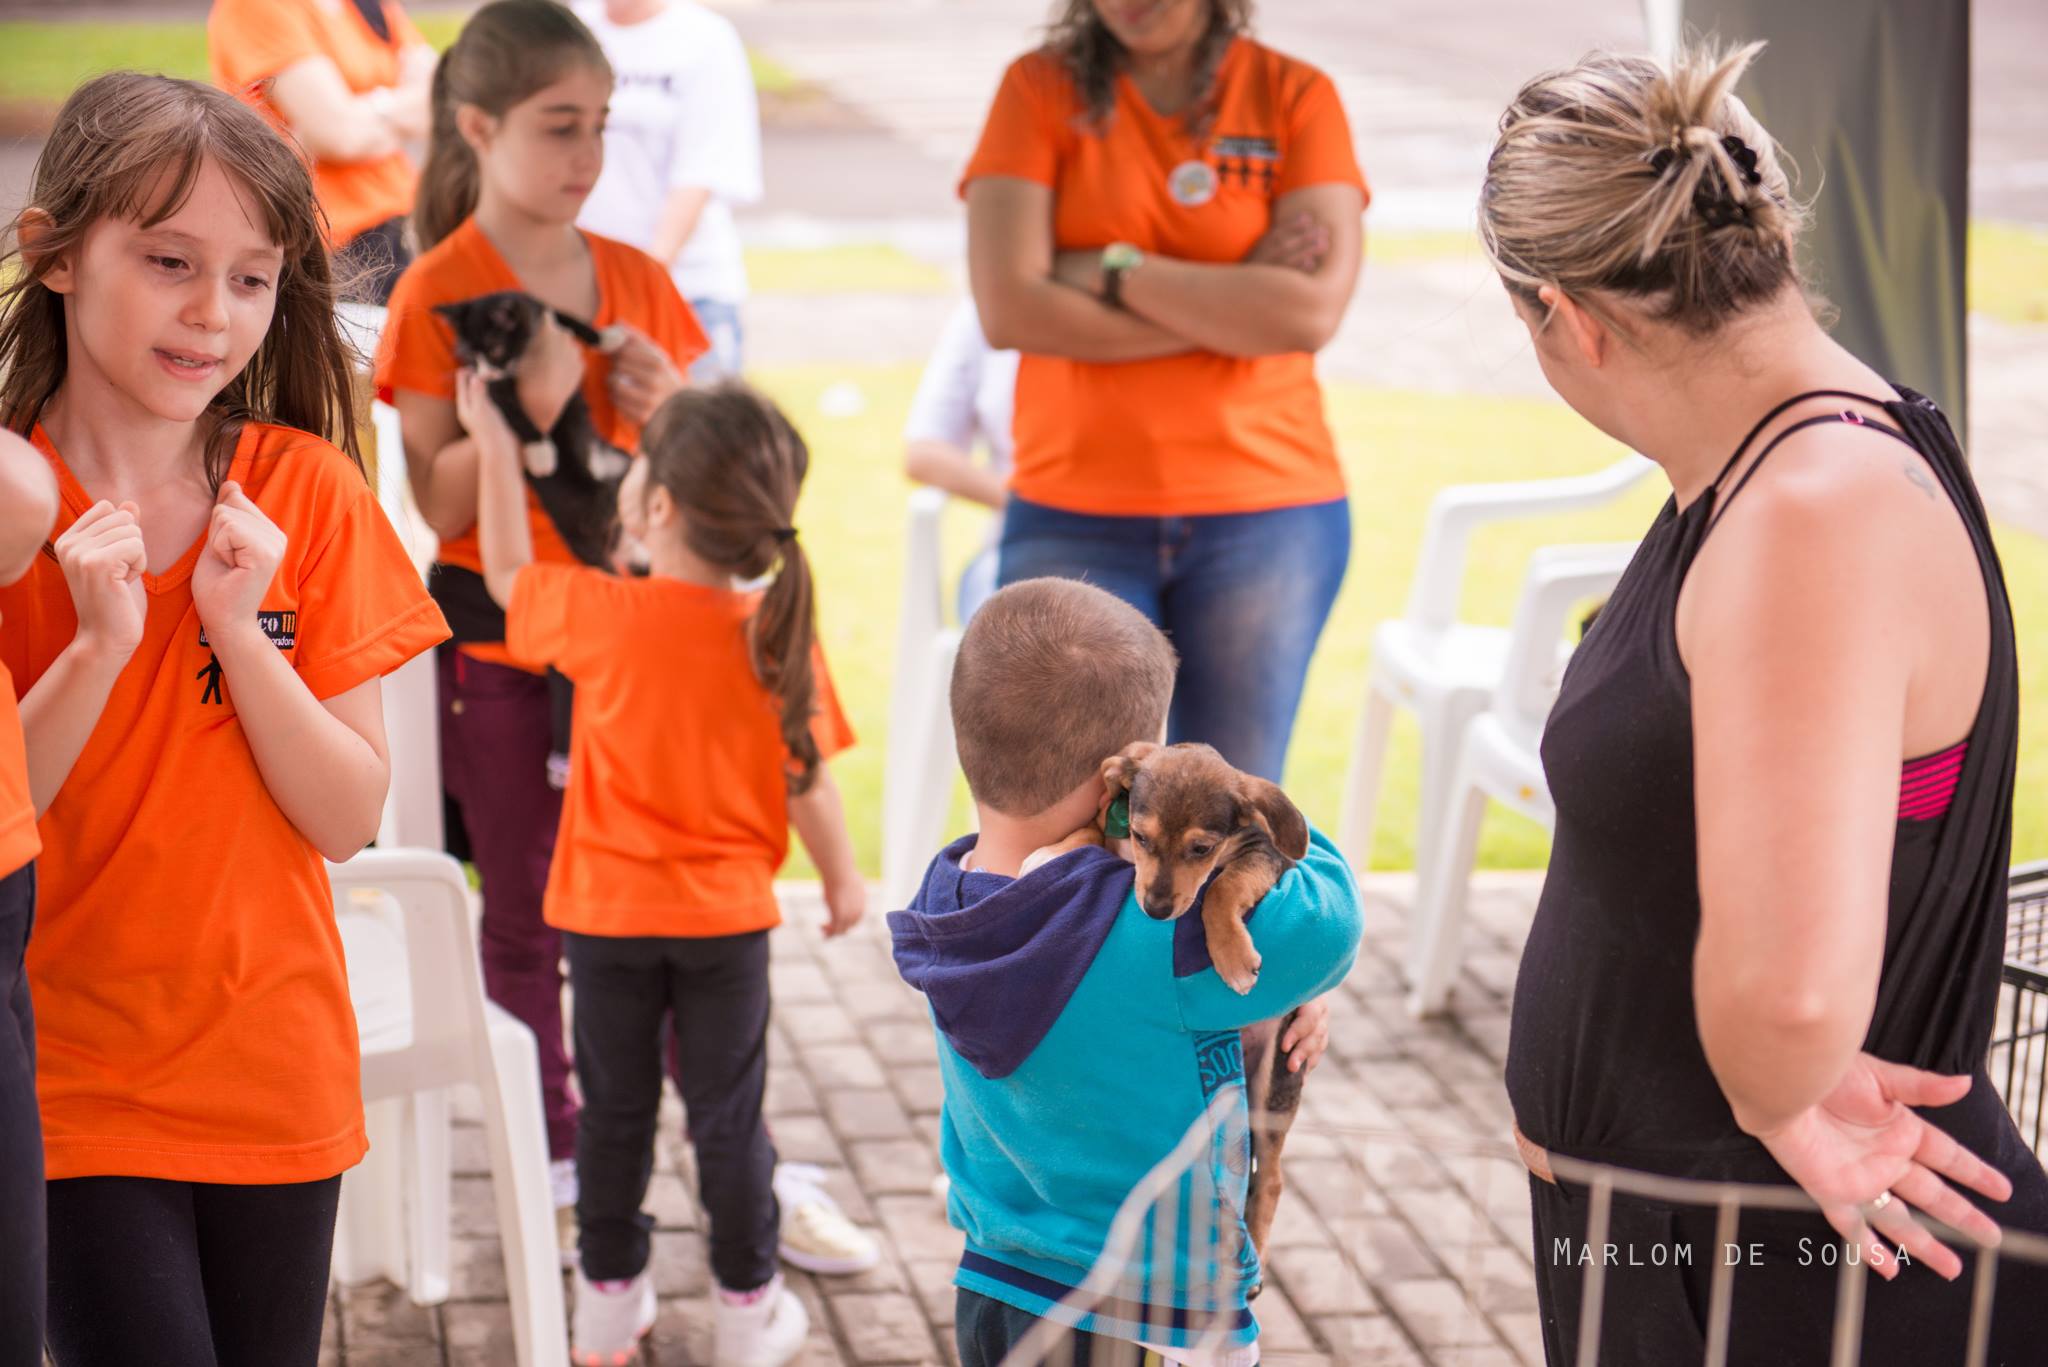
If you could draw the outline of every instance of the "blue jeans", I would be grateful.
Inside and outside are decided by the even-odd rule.
[[[1000,549],[1000,582],[1005,585],[1038,576],[1070,577],[1090,582],[1129,602],[1167,633],[1181,659],[1169,722],[1169,741],[1206,741],[1240,769],[1278,782],[1311,656],[1342,581],[1351,548],[1348,502],[1341,500],[1262,512],[1188,517],[1117,517],[1067,513],[1013,497],[1007,507]]]
[[[707,298],[689,300],[690,305],[710,343],[710,348],[693,362],[688,377],[693,383],[709,385],[726,378],[737,378],[741,372],[743,355],[743,335],[738,305],[732,302]]]

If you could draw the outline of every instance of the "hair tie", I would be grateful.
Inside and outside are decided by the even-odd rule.
[[[786,543],[794,541],[798,534],[797,529],[791,525],[772,529],[771,534],[778,543]]]
[[[1738,195],[1735,188],[1723,184],[1719,177],[1703,176],[1693,192],[1693,208],[1709,229],[1715,229],[1750,220],[1750,208],[1746,194]],[[1739,181],[1746,187],[1757,187],[1762,181],[1758,153],[1735,134],[1720,137],[1721,147],[1736,168]],[[1649,158],[1649,175],[1660,180],[1679,160],[1678,148],[1682,143],[1685,130],[1675,130],[1672,136],[1672,146],[1657,149]]]

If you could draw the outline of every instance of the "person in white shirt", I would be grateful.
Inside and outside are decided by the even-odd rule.
[[[738,373],[743,356],[739,309],[748,288],[732,206],[756,202],[762,195],[760,124],[752,73],[743,44],[731,22],[692,0],[581,0],[574,10],[596,36],[613,68],[615,81],[605,133],[605,166],[577,222],[586,229],[639,247],[668,266],[679,291],[691,305],[712,344],[692,369],[691,379],[706,381]]]
[[[905,430],[905,473],[914,481],[984,505],[1000,513],[1007,500],[1007,482],[1013,446],[1012,422],[1019,353],[995,350],[987,342],[971,297],[956,307],[923,373]],[[959,620],[964,624],[995,588],[997,567],[996,546],[1001,529],[1000,517],[992,521],[985,545],[962,575],[957,601]],[[978,462],[972,453],[978,441],[984,449],[985,459]]]

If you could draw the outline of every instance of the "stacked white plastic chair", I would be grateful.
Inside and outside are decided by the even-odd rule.
[[[1452,487],[1439,494],[1429,509],[1417,569],[1403,617],[1381,623],[1374,632],[1364,708],[1347,780],[1338,832],[1339,846],[1356,869],[1368,867],[1388,743],[1396,708],[1413,711],[1421,734],[1421,771],[1414,863],[1424,885],[1434,869],[1454,795],[1460,752],[1469,725],[1495,702],[1508,675],[1515,629],[1462,622],[1457,617],[1470,538],[1484,524],[1591,509],[1623,497],[1656,467],[1647,459],[1633,455],[1592,474],[1557,479]],[[1556,633],[1542,643],[1532,639],[1526,668],[1553,683],[1562,648]],[[1573,563],[1547,554],[1533,557],[1524,593],[1540,592],[1547,573],[1573,573]],[[1411,946],[1419,941],[1420,924],[1411,929]]]
[[[1420,865],[1408,943],[1409,1008],[1417,1016],[1443,1011],[1459,966],[1469,881],[1487,801],[1497,801],[1547,827],[1554,827],[1555,811],[1542,768],[1539,749],[1542,733],[1557,693],[1562,666],[1560,647],[1573,607],[1611,592],[1635,552],[1636,543],[1545,547],[1533,554],[1509,634],[1501,676],[1487,708],[1469,720],[1460,737],[1429,863]]]
[[[882,893],[886,910],[904,907],[915,892],[926,863],[945,837],[957,766],[948,691],[962,631],[947,622],[940,531],[947,495],[941,490],[921,487],[910,495],[904,580],[884,777]]]
[[[1610,502],[1636,485],[1655,465],[1633,455],[1591,475],[1550,480],[1452,487],[1439,494],[1430,507],[1418,564],[1404,616],[1379,624],[1373,635],[1364,709],[1349,771],[1339,825],[1339,846],[1356,869],[1368,867],[1388,741],[1396,707],[1415,713],[1422,739],[1422,772],[1416,852],[1416,868],[1428,868],[1464,727],[1491,701],[1502,679],[1509,646],[1509,629],[1457,621],[1468,543],[1474,530],[1486,523],[1586,509]]]
[[[372,1129],[372,1156],[344,1177],[334,1270],[344,1283],[384,1276],[407,1286],[415,1303],[436,1304],[450,1295],[450,1093],[460,1085],[479,1093],[519,1367],[567,1367],[567,1334],[544,1125],[538,1053],[531,1030],[485,999],[472,926],[468,885],[460,865],[445,853],[418,849],[372,849],[329,869],[362,1039],[362,1089]]]

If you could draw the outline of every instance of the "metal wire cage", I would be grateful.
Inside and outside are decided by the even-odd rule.
[[[2010,875],[2005,957],[1998,1016],[1989,1053],[1989,1071],[2020,1131],[2037,1154],[2048,1158],[2043,1142],[2048,1129],[2048,861],[2015,867]]]

